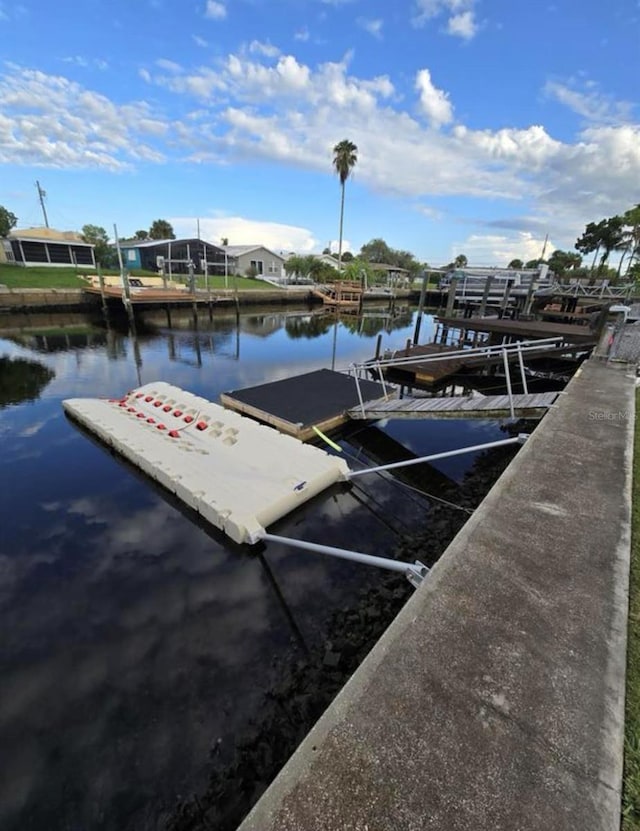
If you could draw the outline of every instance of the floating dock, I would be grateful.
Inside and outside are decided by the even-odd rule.
[[[348,479],[349,468],[344,460],[278,432],[167,383],[159,382],[138,387],[121,399],[72,399],[62,402],[68,414],[236,542],[253,544],[263,538],[267,526],[286,515],[333,484]]]
[[[224,406],[275,427],[280,431],[304,441],[316,437],[315,429],[325,432],[338,428],[349,421],[348,411],[359,405],[358,388],[353,377],[327,369],[323,369],[293,377],[248,388],[224,393],[219,397]],[[359,385],[363,400],[378,399],[384,396],[385,391],[382,385],[374,382],[360,380]]]

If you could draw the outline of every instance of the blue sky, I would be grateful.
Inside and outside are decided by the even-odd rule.
[[[215,242],[225,235],[232,244],[262,243],[276,250],[319,251],[338,238],[339,183],[332,169],[332,146],[346,137],[359,146],[358,164],[347,186],[344,238],[353,251],[375,236],[436,266],[463,252],[476,264],[504,265],[513,257],[539,257],[546,232],[552,247],[571,248],[587,222],[620,213],[640,201],[640,115],[638,71],[640,48],[640,0],[394,0],[97,0],[45,2],[0,0],[0,202],[19,216],[19,227],[43,224],[34,184],[37,178],[46,192],[50,225],[67,231],[91,222],[127,236],[158,218],[170,219],[178,235],[195,235],[198,217],[202,235]]]

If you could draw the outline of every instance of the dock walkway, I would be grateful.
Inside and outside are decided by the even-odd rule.
[[[635,387],[635,374],[624,365],[608,365],[592,359],[586,363],[434,568],[244,822],[240,831],[333,831],[373,829],[459,831],[612,831],[619,828],[623,738],[625,661]]]
[[[429,398],[380,399],[365,402],[363,406],[350,409],[349,416],[355,420],[370,420],[386,418],[436,419],[449,418],[499,418],[511,415],[511,405],[517,418],[540,418],[556,400],[559,393],[545,393],[515,394],[511,398],[507,395],[489,396],[448,396]]]

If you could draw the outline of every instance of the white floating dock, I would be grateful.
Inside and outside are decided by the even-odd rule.
[[[315,447],[248,419],[170,384],[158,382],[141,386],[120,399],[70,399],[62,402],[67,413],[201,515],[237,543],[256,543],[264,535],[266,527],[338,481],[346,481],[349,471],[346,462]]]

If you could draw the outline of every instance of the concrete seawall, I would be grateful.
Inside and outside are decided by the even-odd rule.
[[[7,312],[24,310],[65,311],[83,311],[93,308],[95,304],[90,301],[81,289],[25,289],[21,290],[6,290],[0,291],[0,309]]]
[[[614,831],[620,821],[632,463],[636,375],[623,366],[613,367],[591,360],[582,369],[432,571],[240,827],[240,831],[416,831],[424,829],[507,831]]]
[[[101,307],[100,295],[89,294],[81,289],[8,289],[0,291],[0,311],[87,311]],[[301,304],[321,305],[322,301],[307,288],[243,290],[238,291],[238,302],[240,306]],[[137,303],[136,308],[143,307],[148,308],[170,306],[181,306],[190,309],[194,300],[189,293],[185,292],[184,300],[177,304],[174,300],[164,303],[156,302],[147,306]],[[231,289],[222,289],[211,292],[213,299],[222,301],[220,305],[226,305],[231,301],[235,302],[236,292]],[[418,295],[407,290],[402,290],[397,293],[396,300],[406,302],[417,299]],[[389,296],[383,293],[366,297],[366,302],[379,304],[389,302]],[[208,307],[208,294],[200,291],[196,297],[198,305]]]

